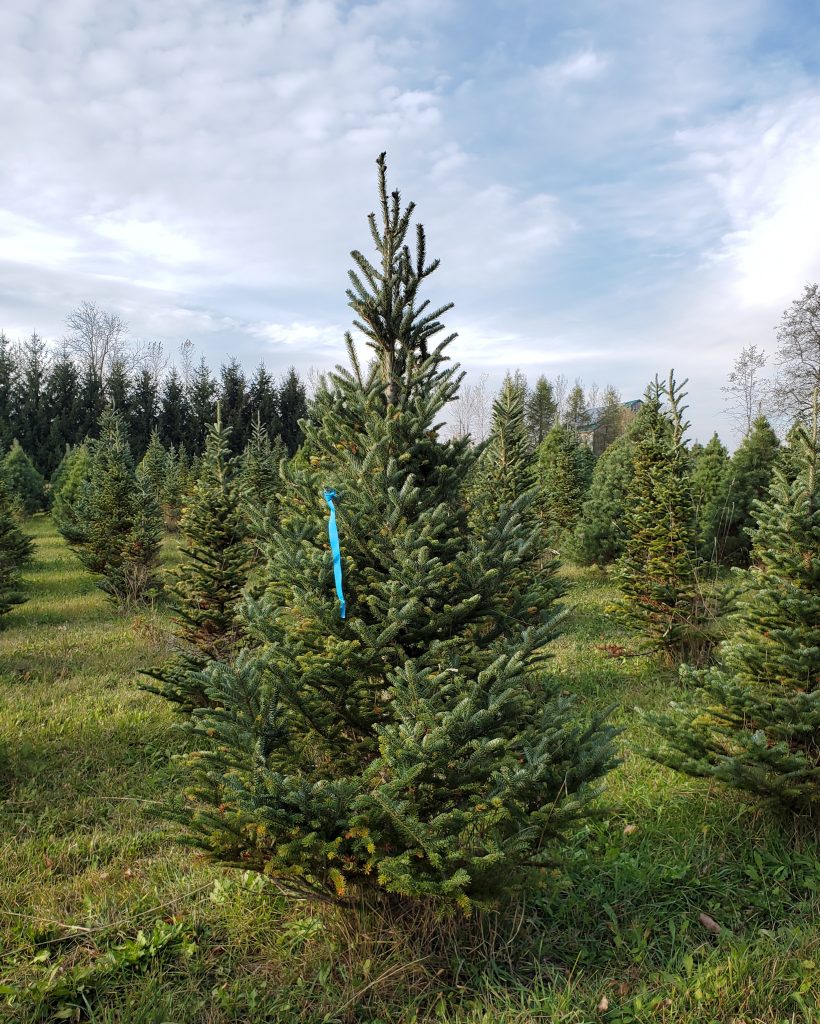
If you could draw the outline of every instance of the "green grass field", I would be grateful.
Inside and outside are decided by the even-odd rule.
[[[137,688],[139,669],[162,658],[166,635],[160,610],[121,618],[88,578],[45,516],[28,523],[37,545],[36,561],[26,574],[28,601],[4,618],[0,648],[0,1021],[69,1020],[163,1024],[279,1021],[508,1024],[536,1022],[638,1022],[743,1024],[820,1021],[820,874],[816,833],[765,811],[750,801],[660,768],[638,752],[652,741],[633,710],[673,700],[678,683],[648,658],[609,656],[605,643],[633,647],[631,638],[615,631],[605,612],[613,593],[602,575],[573,572],[567,633],[556,643],[556,665],[570,688],[596,707],[614,704],[623,730],[623,764],[611,775],[605,800],[613,811],[574,840],[564,867],[545,878],[543,890],[506,918],[435,922],[428,910],[406,925],[304,905],[286,905],[267,880],[205,865],[158,812],[178,786],[174,756],[183,747],[171,708]],[[721,926],[717,934],[698,919],[704,913]]]

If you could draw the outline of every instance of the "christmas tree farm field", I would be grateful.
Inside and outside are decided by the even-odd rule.
[[[504,916],[438,919],[429,907],[355,914],[322,904],[288,903],[263,876],[206,865],[159,812],[181,783],[176,755],[185,750],[177,711],[138,686],[139,672],[166,654],[167,614],[162,608],[121,616],[64,543],[47,517],[36,517],[25,525],[35,539],[35,560],[23,571],[27,600],[5,615],[0,647],[0,1021],[75,1020],[137,1024],[268,1021],[511,1024],[612,1021],[773,1024],[818,1021],[820,882],[816,833],[723,788],[666,769],[640,754],[656,741],[634,708],[663,709],[680,686],[668,669],[637,653],[640,647],[608,613],[616,593],[605,577],[589,570],[566,570],[572,609],[555,647],[556,667],[589,707],[615,706],[623,763],[609,775],[604,800],[609,811],[572,838],[565,861],[545,873],[543,890]],[[165,542],[164,564],[172,564],[175,550]]]

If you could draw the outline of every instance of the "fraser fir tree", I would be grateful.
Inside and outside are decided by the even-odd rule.
[[[712,501],[704,508],[704,550],[717,561],[725,565],[743,567],[748,566],[751,547],[750,529],[753,523],[753,504],[766,494],[779,453],[779,442],[766,417],[759,417],[753,422],[751,431],[745,438],[731,459],[722,481]]]
[[[55,502],[55,516],[67,539],[74,545],[83,564],[99,578],[99,586],[108,593],[122,606],[129,607],[151,595],[155,585],[154,573],[162,535],[161,511],[153,495],[137,479],[122,418],[116,411],[108,410],[101,417],[99,438],[88,442],[88,461],[86,478],[78,481],[71,502],[66,494],[74,466]],[[76,466],[78,478],[83,466]]]
[[[272,442],[268,430],[262,422],[261,414],[257,414],[249,441],[240,459],[239,490],[246,520],[254,535],[259,534],[253,524],[263,519],[270,503],[281,489],[281,481],[279,467],[282,460],[287,458],[287,451],[283,442],[278,436]]]
[[[278,393],[279,405],[279,420],[282,439],[287,449],[288,455],[292,456],[303,440],[303,435],[300,422],[307,414],[307,401],[305,389],[293,367],[291,367],[283,379]]]
[[[554,396],[552,384],[542,374],[536,381],[535,385],[526,402],[526,420],[532,446],[536,449],[541,443],[554,423],[557,413],[557,407]]]
[[[186,501],[180,524],[182,539],[179,564],[171,575],[167,591],[174,609],[174,633],[179,650],[163,667],[146,672],[155,681],[146,688],[167,698],[187,711],[206,705],[208,701],[200,671],[209,659],[230,659],[241,635],[237,606],[249,572],[250,554],[237,477],[237,461],[229,452],[230,428],[223,425],[218,408],[217,421],[210,429],[196,485]]]
[[[537,451],[537,505],[547,543],[553,547],[562,547],[578,522],[585,495],[589,487],[594,465],[594,459],[589,449],[578,441],[575,431],[566,425],[554,424]]]
[[[562,836],[588,814],[601,777],[613,762],[612,729],[596,718],[585,723],[549,667],[546,645],[556,628],[547,588],[538,572],[520,573],[538,535],[516,510],[477,540],[467,521],[466,495],[477,455],[467,439],[441,440],[444,406],[458,394],[458,369],[445,366],[447,340],[434,344],[446,306],[434,310],[418,291],[439,262],[427,260],[424,231],[417,225],[415,252],[406,242],[414,206],[403,207],[398,193],[387,194],[384,155],[378,159],[380,216],[369,217],[377,261],[355,250],[348,294],[358,327],[377,357],[364,372],[348,335],[349,370],[339,367],[316,397],[301,460],[286,466],[286,512],[267,546],[264,596],[248,604],[247,625],[253,645],[232,666],[214,662],[204,674],[212,709],[197,712],[190,726],[204,748],[188,760],[192,798],[180,813],[211,858],[268,873],[284,891],[345,898],[364,888],[470,906],[487,904],[532,882],[538,868],[554,857]],[[333,563],[328,544],[328,500],[336,501],[347,615],[333,595]]]
[[[661,762],[691,775],[712,778],[796,809],[820,808],[820,441],[816,411],[812,429],[799,428],[795,443],[799,471],[792,481],[782,467],[776,467],[769,495],[754,508],[752,568],[739,576],[743,580],[717,666],[685,674],[699,688],[688,702],[674,707],[668,714],[650,716],[666,742],[653,756]]]
[[[68,451],[55,474],[52,493],[52,519],[62,535],[70,544],[79,543],[85,534],[84,514],[82,500],[90,479],[90,456],[87,444],[82,444]]]
[[[169,454],[162,444],[157,428],[152,433],[145,454],[137,467],[136,474],[143,487],[149,491],[158,504],[162,505],[168,469]]]
[[[624,519],[627,497],[632,481],[635,446],[634,432],[631,430],[608,447],[596,462],[588,491],[581,510],[574,533],[568,545],[569,553],[574,560],[583,565],[610,565],[623,554],[627,537]]]
[[[618,608],[620,618],[641,633],[651,648],[659,651],[670,661],[702,657],[709,645],[706,610],[698,578],[699,562],[691,486],[691,461],[684,445],[683,395],[672,374],[665,388],[656,381],[645,397],[643,432],[635,447],[632,479],[627,497],[625,522],[627,537],[624,553],[618,565],[617,580],[623,597]]]
[[[703,556],[708,559],[713,556],[712,529],[711,519],[724,486],[727,473],[729,469],[729,457],[726,449],[715,432],[707,444],[696,452],[695,447],[692,448],[692,471],[691,484],[699,536],[703,545]]]
[[[32,559],[32,541],[20,529],[16,522],[8,490],[4,481],[0,478],[0,617],[6,614],[11,608],[25,600],[21,586],[21,568]]]
[[[0,462],[0,475],[4,479],[12,498],[17,499],[26,515],[31,515],[43,508],[45,481],[21,446],[15,438],[11,448]]]

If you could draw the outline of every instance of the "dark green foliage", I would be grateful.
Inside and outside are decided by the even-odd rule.
[[[8,339],[4,332],[0,329],[0,451],[4,451],[10,446],[15,435],[16,419],[16,393],[18,373],[18,368]]]
[[[175,367],[171,370],[162,387],[158,420],[158,429],[163,445],[179,447],[185,444],[188,439],[190,414],[187,397],[178,373]]]
[[[185,503],[180,525],[182,539],[179,564],[171,574],[167,589],[174,611],[174,633],[179,650],[164,666],[146,672],[155,682],[145,687],[188,710],[208,704],[200,672],[208,659],[230,659],[241,635],[237,606],[248,576],[250,556],[245,519],[240,501],[237,460],[230,454],[229,431],[219,417],[210,430],[197,482]]]
[[[816,416],[811,433],[802,427],[793,439],[800,470],[792,481],[780,466],[775,468],[771,491],[754,509],[752,568],[740,576],[743,581],[730,621],[730,633],[721,648],[719,665],[701,672],[687,672],[687,680],[700,688],[687,702],[673,707],[669,714],[651,716],[667,743],[654,758],[688,774],[710,777],[790,807],[806,810],[820,806],[820,441]]]
[[[537,495],[536,504],[547,544],[555,548],[562,548],[578,522],[583,502],[591,481],[594,465],[593,455],[585,445],[579,442],[576,432],[568,426],[555,423],[538,449],[536,466],[537,484]]]
[[[384,157],[379,160],[381,222],[369,220],[379,257],[375,265],[356,250],[350,302],[377,357],[363,373],[349,344],[352,370],[339,368],[317,395],[301,458],[286,467],[286,511],[266,547],[265,594],[247,605],[247,624],[253,646],[232,665],[213,663],[205,673],[212,709],[197,712],[190,727],[203,749],[187,761],[193,797],[179,813],[212,859],[269,873],[285,891],[343,897],[369,887],[461,905],[486,904],[543,877],[535,870],[553,857],[563,835],[587,815],[598,781],[613,761],[612,730],[597,720],[582,722],[561,681],[550,674],[546,643],[555,632],[549,574],[521,573],[538,538],[519,508],[496,521],[477,544],[467,518],[465,501],[477,455],[467,439],[440,441],[443,408],[458,392],[457,370],[444,367],[446,342],[429,347],[442,328],[438,311],[418,299],[418,286],[438,265],[426,259],[424,233],[417,227],[415,254],[405,244],[413,207],[402,208],[399,193],[386,194]],[[340,619],[328,546],[325,486],[336,489],[348,616]]]
[[[88,463],[85,474],[80,459],[69,471],[65,484],[55,499],[55,518],[86,568],[99,577],[98,584],[120,605],[131,606],[151,596],[155,587],[154,573],[162,534],[161,512],[153,494],[142,486],[136,475],[123,421],[119,413],[109,409],[101,418],[99,438],[88,442]],[[76,491],[69,499],[69,484],[73,476],[77,481]]]
[[[50,425],[47,391],[49,360],[46,344],[37,333],[33,332],[23,345],[21,353],[21,368],[16,398],[17,436],[23,449],[27,452],[38,473],[47,468],[46,451]]]
[[[145,454],[137,467],[136,474],[138,479],[144,488],[149,491],[157,503],[162,505],[168,471],[169,453],[163,446],[157,429],[152,434]]]
[[[298,447],[302,443],[303,433],[299,423],[307,414],[307,401],[305,389],[293,367],[291,367],[281,384],[279,391],[279,419],[281,435],[289,456],[293,455]]]
[[[265,368],[264,364],[260,363],[251,381],[248,391],[248,411],[250,423],[259,419],[271,438],[279,436],[281,426],[279,418],[279,396],[272,377]]]
[[[44,493],[45,481],[21,446],[15,438],[11,448],[5,455],[0,463],[0,475],[4,480],[12,498],[17,499],[26,515],[31,515],[44,508]]]
[[[216,408],[217,385],[203,358],[193,372],[188,391],[188,402],[190,413],[188,426],[189,432],[186,448],[195,455],[201,453],[208,435],[208,431],[215,418]]]
[[[626,545],[617,569],[617,581],[623,596],[617,611],[623,622],[640,632],[650,648],[658,650],[670,661],[703,657],[709,646],[705,602],[699,580],[700,565],[691,486],[691,461],[683,440],[686,425],[682,421],[682,394],[672,374],[665,389],[657,383],[648,391],[642,412],[643,428],[635,447],[632,478],[626,500]],[[663,407],[663,398],[668,399],[668,408]]]
[[[531,444],[535,449],[540,445],[555,421],[557,409],[552,386],[545,376],[541,375],[537,379],[534,387],[527,397],[526,402],[526,422],[530,437]]]
[[[722,482],[711,502],[704,506],[703,519],[703,538],[705,555],[725,565],[744,567],[748,565],[751,548],[750,530],[753,524],[753,504],[766,494],[779,451],[779,441],[765,417],[760,417],[754,421],[751,431],[734,454],[726,470]]]
[[[40,461],[44,468],[45,474],[53,474],[63,458],[67,448],[79,442],[83,438],[78,432],[78,426],[83,420],[79,405],[79,376],[73,361],[64,353],[53,364],[47,385],[47,401],[49,420],[49,431],[46,450]]]
[[[611,444],[597,461],[593,470],[589,489],[583,503],[574,533],[568,545],[570,556],[581,565],[609,565],[623,554],[627,537],[624,519],[627,497],[632,481],[635,446],[634,435],[631,431]]]
[[[21,568],[31,560],[33,547],[32,542],[20,529],[13,513],[12,504],[5,482],[0,478],[0,618],[14,606],[25,601],[21,586]]]
[[[235,454],[241,453],[245,446],[249,433],[250,420],[248,406],[247,384],[244,373],[237,361],[233,359],[221,368],[220,404],[222,420],[229,433],[231,451]]]
[[[79,407],[81,415],[77,433],[78,438],[93,437],[97,436],[100,419],[106,407],[105,394],[103,382],[93,367],[89,365],[84,368],[80,382]]]
[[[279,492],[282,484],[279,469],[281,461],[287,458],[287,452],[284,444],[278,436],[272,441],[267,429],[264,425],[259,413],[253,425],[251,436],[241,457],[239,476],[239,490],[247,521],[250,523],[264,514],[269,504]]]
[[[152,371],[146,368],[137,375],[133,392],[131,413],[128,419],[131,449],[137,459],[141,458],[147,450],[152,435],[157,425],[159,405],[158,390],[158,383]]]
[[[125,422],[129,422],[132,414],[132,383],[131,378],[122,359],[115,359],[112,365],[105,384],[105,392],[108,405],[119,412]]]

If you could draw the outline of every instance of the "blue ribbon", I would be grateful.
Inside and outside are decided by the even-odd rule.
[[[343,593],[341,556],[335,508],[333,500],[336,496],[335,490],[325,489],[324,496],[330,511],[328,526],[329,539],[332,552],[336,591],[340,604],[340,617],[345,620],[346,614],[346,604]]]

